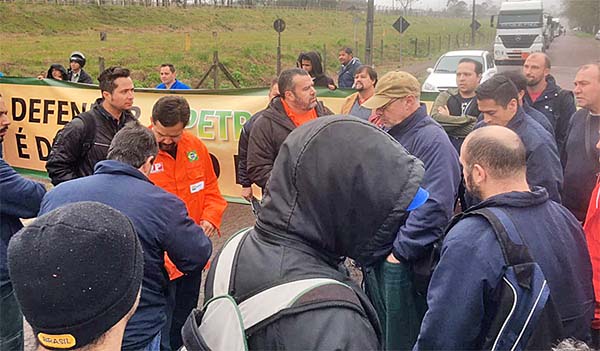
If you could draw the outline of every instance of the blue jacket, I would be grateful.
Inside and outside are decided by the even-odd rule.
[[[568,136],[562,156],[562,163],[564,167],[564,183],[562,195],[564,206],[568,208],[582,223],[586,218],[590,197],[596,184],[598,171],[600,173],[600,167],[598,163],[599,154],[596,147],[600,137],[598,133],[600,126],[600,116],[590,114],[589,110],[585,109],[579,109],[572,117]]]
[[[529,105],[528,103],[524,102],[522,107],[523,107],[524,112],[534,120],[537,122],[547,131],[554,137],[554,130],[551,123],[550,122],[543,113],[542,113]]]
[[[360,59],[353,57],[348,64],[342,66],[340,71],[338,74],[338,84],[339,88],[344,88],[349,89],[353,87],[354,81],[354,77],[356,69],[361,65]]]
[[[453,214],[454,206],[461,177],[458,155],[443,128],[427,114],[425,105],[421,105],[419,109],[405,120],[389,130],[389,134],[397,140],[411,154],[417,157],[424,163],[425,171],[421,186],[429,192],[429,198],[424,204],[410,213],[406,221],[400,228],[393,245],[393,254],[397,259],[410,261],[423,257],[428,251],[427,246],[443,235],[444,230]]]
[[[123,349],[143,349],[162,328],[166,320],[165,310],[168,276],[164,266],[164,252],[168,253],[170,258],[181,272],[186,273],[200,270],[204,267],[212,252],[211,242],[189,216],[184,203],[175,196],[153,185],[140,171],[129,165],[113,160],[105,160],[96,164],[94,175],[61,183],[45,196],[42,203],[40,215],[65,204],[81,201],[97,201],[113,207],[129,217],[135,227],[144,252],[144,273],[140,303],[135,313],[127,325],[123,341]]]
[[[0,283],[5,284],[9,279],[7,264],[7,248],[10,238],[23,227],[20,218],[31,218],[36,216],[39,210],[41,201],[46,191],[44,185],[25,178],[21,176],[0,157]]]
[[[576,111],[575,100],[573,94],[570,90],[561,89],[556,83],[554,78],[550,75],[546,76],[547,87],[534,103],[527,92],[523,98],[524,102],[544,114],[550,122],[553,127],[556,142],[559,152],[562,152],[565,143],[567,138],[570,118]]]
[[[551,200],[561,203],[561,198],[560,193],[562,188],[563,178],[562,168],[558,151],[552,135],[525,113],[520,106],[516,114],[506,127],[515,132],[521,138],[526,150],[527,181],[530,186],[542,186],[547,190]],[[476,125],[476,129],[487,125],[486,122],[482,121]]]
[[[174,83],[169,89],[174,89],[187,90],[191,89],[190,87],[176,79]],[[160,84],[156,86],[156,89],[166,89],[166,85],[163,83]]]
[[[433,274],[428,291],[427,302],[429,308],[424,318],[415,350],[473,350],[479,348],[489,327],[486,323],[494,317],[497,305],[493,300],[502,279],[505,261],[491,225],[481,216],[472,216],[463,219],[450,229],[444,241],[440,261]],[[594,295],[592,285],[592,269],[583,230],[577,221],[566,208],[548,199],[548,193],[540,187],[531,192],[510,192],[491,197],[468,210],[490,207],[500,208],[506,212],[523,238],[531,255],[539,265],[547,280],[552,298],[561,317],[566,335],[581,340],[587,340],[594,311]]]

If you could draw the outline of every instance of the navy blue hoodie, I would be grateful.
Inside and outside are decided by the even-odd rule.
[[[394,256],[398,259],[411,261],[423,257],[428,251],[428,246],[440,237],[452,216],[458,188],[460,181],[460,169],[458,155],[444,130],[431,116],[427,115],[426,107],[422,104],[420,108],[399,124],[389,129],[389,134],[393,137],[411,154],[417,157],[424,163],[425,171],[421,186],[429,192],[429,198],[422,206],[410,212],[406,221],[400,228],[393,246]]]
[[[440,261],[433,274],[427,297],[428,310],[422,323],[419,338],[414,350],[471,350],[480,349],[485,335],[489,328],[489,322],[495,314],[497,306],[493,300],[502,278],[505,261],[492,227],[487,220],[479,216],[471,216],[459,221],[448,233],[444,241]],[[548,193],[540,187],[531,192],[508,192],[491,197],[466,211],[489,207],[500,208],[506,212],[521,235],[531,255],[541,268],[550,288],[550,293],[563,322],[565,335],[584,341],[588,338],[595,305],[592,284],[592,269],[583,230],[577,221],[566,208],[548,199]]]
[[[65,204],[82,201],[98,201],[119,210],[131,220],[139,237],[144,253],[144,275],[142,285],[142,292],[138,308],[126,326],[122,347],[125,351],[143,349],[162,328],[166,320],[165,307],[168,276],[164,266],[164,253],[167,252],[170,258],[179,270],[184,273],[202,270],[211,255],[212,245],[201,229],[189,216],[184,203],[175,196],[155,186],[137,169],[124,163],[112,160],[105,160],[96,164],[94,174],[90,176],[76,179],[59,184],[44,197],[40,211],[41,215]]]

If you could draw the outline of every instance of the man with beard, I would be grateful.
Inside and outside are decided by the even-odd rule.
[[[248,143],[247,171],[249,180],[264,189],[269,178],[274,161],[284,140],[292,130],[305,123],[324,115],[334,114],[320,102],[317,99],[314,83],[308,72],[298,68],[283,70],[278,79],[279,95],[272,99],[269,105],[262,115],[253,125]]]
[[[600,171],[600,164],[598,160],[598,151],[594,148],[599,139],[600,121],[600,63],[583,65],[577,72],[574,82],[575,86],[574,91],[578,106],[582,108],[572,116],[563,159],[565,181],[563,191],[563,204],[581,221],[585,220],[587,207],[592,191],[597,181],[597,175]]]
[[[464,58],[459,61],[456,73],[456,77],[457,89],[451,89],[441,92],[437,97],[431,109],[431,115],[444,129],[448,135],[452,143],[458,152],[464,139],[473,129],[479,115],[475,95],[475,90],[478,86],[481,80],[483,68],[482,64],[474,59]]]
[[[341,109],[341,114],[347,114],[358,117],[367,121],[372,114],[372,110],[361,106],[364,102],[374,95],[375,90],[375,86],[377,82],[377,73],[371,66],[363,65],[356,69],[356,72],[354,76],[354,85],[353,85],[357,92],[347,97]]]
[[[131,122],[118,132],[113,139],[106,160],[98,162],[93,175],[65,182],[49,191],[43,199],[39,216],[67,204],[85,201],[96,201],[112,207],[125,215],[131,220],[142,246],[144,258],[144,276],[139,307],[127,325],[123,339],[122,351],[151,351],[160,350],[160,343],[164,337],[162,331],[167,321],[169,301],[168,288],[169,281],[165,267],[165,258],[167,253],[178,270],[190,275],[202,269],[209,259],[212,252],[211,242],[204,234],[201,228],[194,223],[182,201],[174,195],[154,185],[148,178],[158,151],[157,140],[148,128]],[[96,268],[101,271],[106,268],[100,265]],[[48,244],[48,249],[52,249],[52,244]],[[106,222],[112,218],[105,218]]]
[[[538,123],[526,114],[518,102],[518,92],[516,86],[502,74],[497,74],[479,86],[476,91],[478,107],[483,115],[483,121],[479,122],[476,128],[488,125],[496,125],[509,128],[517,134],[525,146],[527,167],[527,181],[530,186],[542,186],[546,189],[551,200],[560,203],[561,199],[560,192],[562,188],[563,176],[562,169],[556,146],[551,134]]]
[[[2,143],[11,123],[8,114],[8,110],[1,94],[0,95],[0,310],[2,314],[0,321],[0,350],[23,350],[23,318],[13,291],[13,286],[10,279],[7,264],[7,249],[10,239],[23,227],[20,218],[31,218],[36,216],[43,197],[46,191],[44,185],[27,179],[21,176],[2,159]]]
[[[501,211],[512,223],[516,230],[506,230],[512,241],[524,245],[541,269],[550,291],[550,302],[558,313],[558,318],[547,318],[548,314],[542,314],[532,327],[537,332],[546,333],[547,341],[570,337],[588,342],[589,329],[594,307],[590,260],[581,226],[568,210],[550,199],[545,189],[528,185],[526,163],[526,149],[516,133],[507,128],[495,126],[476,129],[465,139],[460,155],[467,190],[483,200],[454,221],[444,240],[440,260],[433,274],[427,296],[428,311],[425,316],[415,350],[481,350],[486,342],[497,340],[499,327],[491,322],[504,319],[504,312],[521,309],[499,300],[503,289],[510,288],[503,283],[507,263],[492,224],[482,216],[468,214],[483,209]],[[562,333],[554,333],[547,322],[562,324]],[[515,320],[511,319],[501,326],[509,328]],[[520,234],[521,240],[511,237],[515,231]],[[517,304],[523,304],[526,299],[515,299]],[[544,349],[549,349],[551,345],[545,345]]]
[[[550,58],[544,53],[534,53],[527,58],[523,66],[523,72],[527,79],[528,88],[524,98],[525,102],[545,115],[552,125],[555,134],[555,138],[559,153],[562,154],[567,137],[570,118],[576,111],[575,102],[572,91],[562,89],[557,85],[554,78],[550,75],[551,63]]]
[[[221,195],[209,152],[202,141],[184,130],[190,118],[190,108],[188,103],[183,97],[170,95],[159,98],[153,107],[151,120],[152,124],[151,128],[159,144],[159,151],[149,177],[154,184],[177,196],[185,203],[190,216],[204,231],[210,237],[218,233],[227,203]],[[168,319],[162,334],[162,343],[165,348],[177,349],[182,345],[180,330],[191,310],[197,306],[202,272],[200,269],[183,276],[166,256],[165,263],[171,280],[169,294],[172,319]]]
[[[133,106],[134,96],[134,86],[128,69],[117,67],[110,67],[101,73],[99,77],[99,86],[102,96],[92,106],[90,110],[82,113],[74,118],[56,135],[46,166],[48,173],[53,185],[57,185],[65,181],[93,174],[95,164],[99,161],[105,160],[107,155],[110,144],[115,134],[127,123],[136,120],[130,110]]]

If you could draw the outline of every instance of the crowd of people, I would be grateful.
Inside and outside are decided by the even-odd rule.
[[[75,117],[57,134],[45,168],[55,187],[47,192],[43,185],[24,178],[0,158],[2,322],[0,332],[2,349],[22,349],[22,313],[31,326],[41,349],[122,349],[127,350],[228,349],[235,341],[252,349],[458,350],[475,349],[547,349],[566,344],[600,346],[600,225],[597,178],[600,165],[600,63],[591,63],[578,68],[572,91],[559,87],[551,74],[551,60],[544,52],[528,55],[520,71],[499,73],[482,83],[482,63],[462,58],[456,70],[457,88],[440,93],[429,112],[420,99],[420,82],[408,72],[394,71],[379,75],[373,67],[361,64],[348,47],[340,49],[338,82],[323,74],[320,56],[315,51],[300,54],[295,68],[286,69],[271,82],[268,105],[245,122],[239,139],[237,177],[243,199],[254,202],[253,184],[263,189],[255,226],[234,234],[208,265],[212,251],[211,236],[218,235],[225,206],[207,148],[202,141],[184,130],[191,116],[186,98],[168,94],[153,105],[150,127],[140,125],[130,113],[135,95],[129,69],[110,67],[98,77],[101,96],[90,110]],[[335,112],[318,100],[315,86],[355,90]],[[70,71],[51,66],[48,76],[82,80],[85,57],[72,53]],[[162,64],[158,89],[190,89],[177,79],[174,65]],[[352,280],[344,263],[347,258],[363,270],[363,286]],[[0,143],[10,123],[5,102],[0,95]],[[204,292],[205,307],[197,310],[202,268],[208,269]],[[38,217],[23,230],[20,218]],[[239,312],[228,312],[223,303],[230,303]]]

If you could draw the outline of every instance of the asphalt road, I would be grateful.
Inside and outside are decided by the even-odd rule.
[[[592,38],[582,38],[575,36],[573,32],[569,32],[567,35],[555,38],[547,52],[550,57],[552,65],[551,69],[551,73],[561,88],[568,89],[573,89],[573,81],[579,66],[594,62],[600,62],[600,40],[596,40]],[[520,69],[521,66],[499,66],[499,72],[510,70]]]

